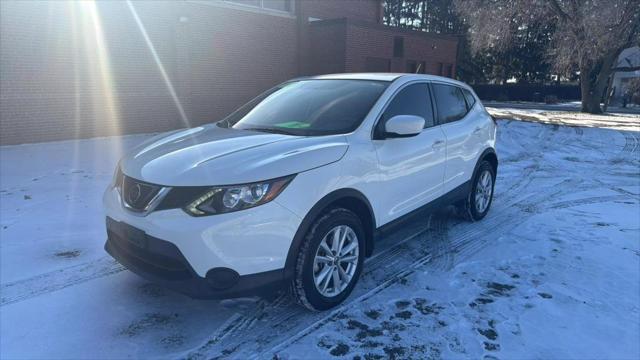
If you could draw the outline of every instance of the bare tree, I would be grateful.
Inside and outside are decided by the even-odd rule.
[[[558,71],[565,74],[579,71],[582,96],[582,112],[601,113],[600,101],[606,88],[612,67],[621,51],[628,47],[640,43],[640,0],[455,0],[456,10],[466,20],[470,27],[469,34],[473,51],[485,49],[503,49],[511,46],[516,39],[516,30],[526,28],[536,23],[546,24],[552,29],[550,46],[547,51],[550,64]]]

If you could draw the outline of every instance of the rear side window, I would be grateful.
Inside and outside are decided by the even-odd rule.
[[[467,105],[469,111],[475,104],[476,100],[472,93],[467,89],[462,89],[464,95],[466,100],[467,100]]]
[[[439,122],[442,124],[460,120],[467,114],[467,107],[464,95],[459,87],[442,84],[433,84],[433,88],[437,106]]]
[[[425,120],[425,128],[431,127],[435,125],[433,111],[430,99],[429,88],[426,83],[419,83],[410,85],[401,90],[393,99],[385,111],[382,118],[381,124],[383,124],[389,119],[397,115],[414,115],[423,117]]]

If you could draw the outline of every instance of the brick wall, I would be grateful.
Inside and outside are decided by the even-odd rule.
[[[436,74],[439,62],[455,63],[455,39],[389,28],[378,24],[381,14],[381,3],[376,0],[296,0],[295,14],[265,12],[213,1],[194,0],[174,1],[132,1],[133,7],[148,37],[147,41],[129,5],[123,1],[54,1],[0,1],[0,145],[136,133],[157,132],[216,121],[259,93],[276,84],[299,75],[328,73],[366,71],[366,57],[391,58],[393,71],[404,71],[406,60],[427,61],[428,72]],[[393,36],[405,35],[405,58],[393,58]],[[307,23],[308,17],[344,19]]]
[[[88,3],[61,2],[6,2],[2,1],[0,12],[0,145],[145,132],[154,132],[210,122],[221,118],[252,97],[273,85],[298,75],[296,55],[296,20],[291,16],[274,16],[193,2],[132,2],[164,68],[165,80],[126,2],[96,2],[96,9]],[[178,101],[183,106],[189,125],[183,122],[167,82],[172,84]]]
[[[454,72],[457,49],[457,37],[434,36],[426,33],[414,31],[409,31],[377,25],[372,25],[354,22],[349,22],[347,29],[347,53],[345,65],[345,72],[360,71],[365,71],[367,57],[390,59],[391,72],[406,72],[408,60],[425,63],[425,73],[439,75],[439,63],[451,64]],[[404,53],[402,57],[394,57],[394,37],[404,37]]]
[[[308,74],[320,74],[342,72],[386,71],[403,73],[408,71],[407,62],[423,65],[420,72],[429,74],[442,75],[441,71],[446,70],[447,65],[451,65],[452,77],[455,73],[455,65],[457,52],[458,38],[451,36],[435,36],[423,32],[411,31],[375,24],[345,19],[334,19],[309,23],[310,43],[309,47]],[[404,48],[402,56],[396,57],[394,53],[394,40],[397,36],[403,38]],[[373,69],[369,68],[373,64],[379,68]],[[385,63],[389,67],[382,68]]]
[[[339,73],[345,71],[346,51],[346,23],[342,21],[318,21],[309,24],[309,35],[310,45],[308,49],[308,61],[304,62],[307,64],[307,73],[313,75],[320,74]]]

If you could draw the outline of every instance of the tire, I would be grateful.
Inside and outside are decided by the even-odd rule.
[[[471,191],[463,202],[457,206],[456,210],[459,216],[469,221],[478,221],[482,219],[487,215],[492,203],[495,181],[495,171],[493,167],[487,160],[481,162],[473,178]],[[486,176],[489,176],[490,182],[488,189],[485,187]],[[484,195],[477,195],[479,187]],[[483,188],[485,189],[483,193]]]
[[[316,311],[326,310],[336,306],[341,303],[348,297],[355,286],[362,270],[365,253],[365,232],[359,217],[349,210],[342,208],[333,208],[316,219],[305,236],[296,262],[295,275],[291,287],[293,295],[297,302],[311,310]],[[345,234],[343,251],[345,255],[340,256],[328,255],[328,250],[335,250],[332,239],[337,230],[340,235]],[[334,273],[337,273],[339,286],[336,286]],[[318,279],[322,280],[319,285],[315,285]],[[357,253],[357,260],[352,259]],[[331,262],[326,260],[332,258]],[[338,267],[342,269],[341,273]]]

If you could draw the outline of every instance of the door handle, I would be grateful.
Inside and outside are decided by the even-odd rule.
[[[432,148],[435,149],[439,148],[443,146],[444,146],[445,142],[442,140],[438,140],[436,141],[432,144]]]

